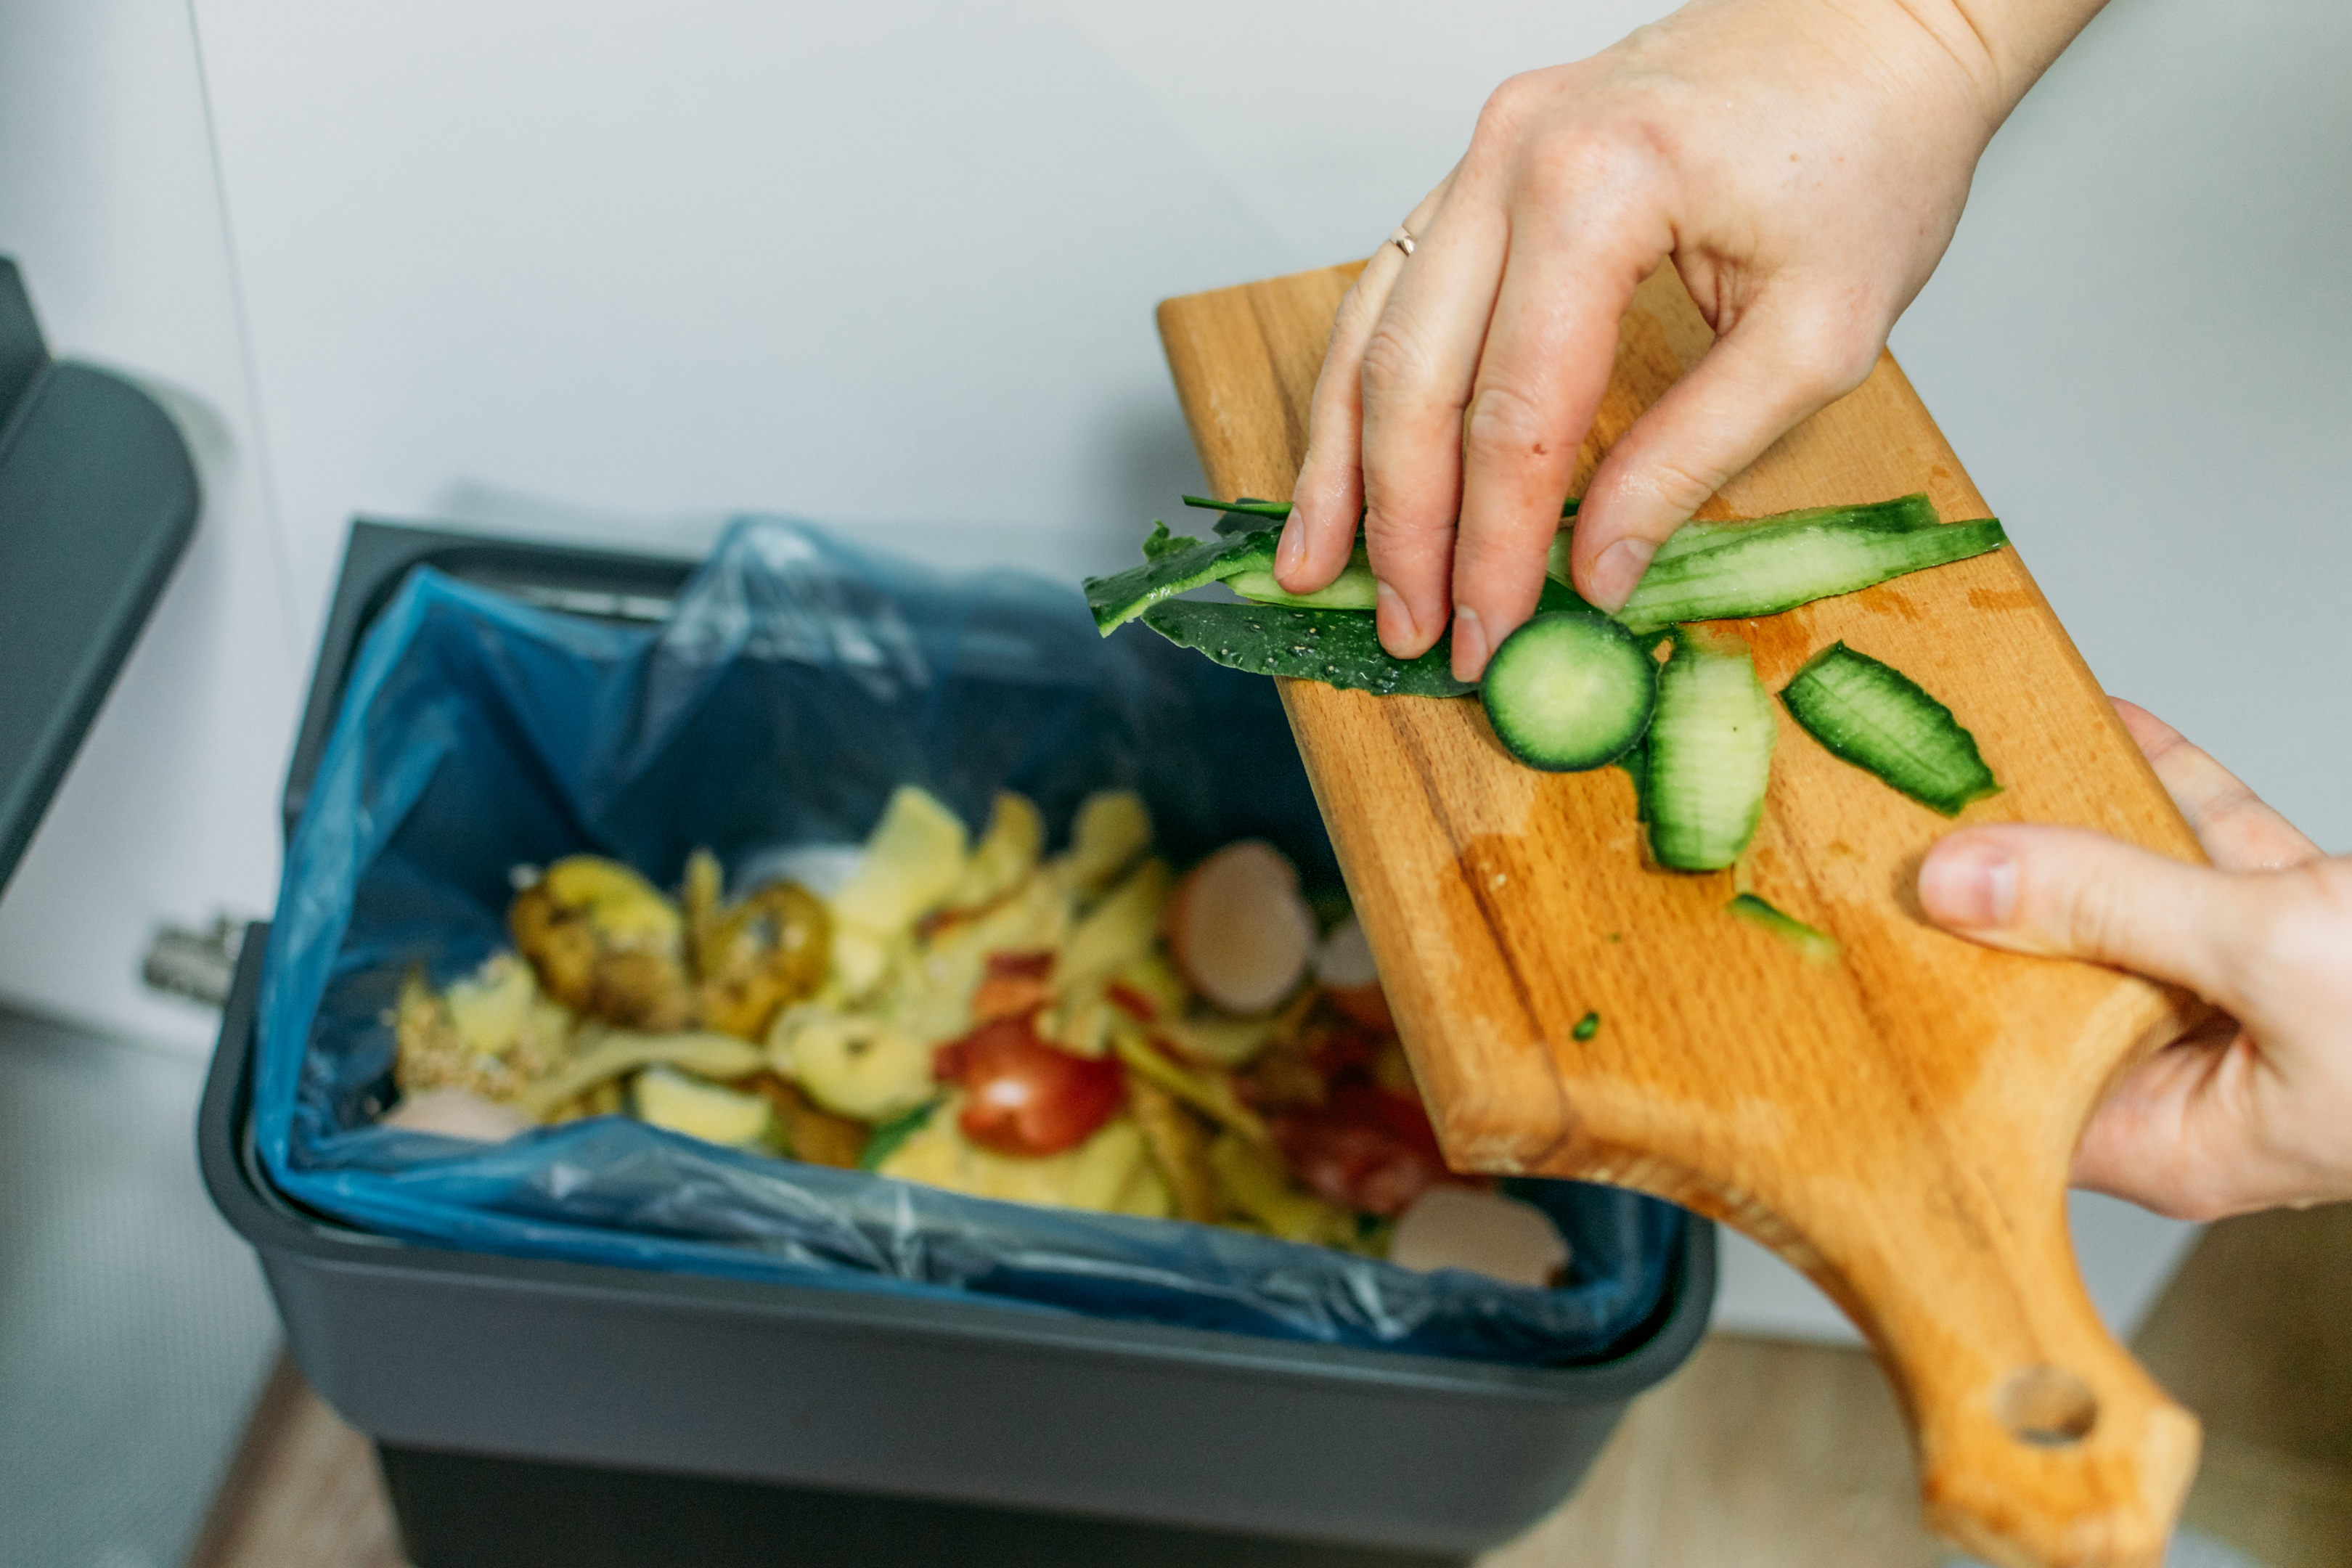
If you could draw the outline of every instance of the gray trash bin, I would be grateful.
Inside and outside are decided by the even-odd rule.
[[[1658,1310],[1605,1361],[1558,1368],[1502,1365],[1012,1309],[982,1298],[945,1301],[453,1251],[370,1236],[304,1210],[273,1191],[250,1148],[249,1076],[263,940],[248,937],[200,1115],[200,1154],[215,1202],[259,1255],[296,1359],[322,1396],[378,1443],[412,1558],[422,1568],[771,1563],[1249,1563],[1394,1564],[1454,1561],[1524,1530],[1573,1489],[1633,1394],[1672,1372],[1704,1332],[1715,1283],[1713,1227],[1689,1218]],[[650,618],[689,569],[681,563],[518,545],[363,522],[355,529],[287,795],[290,823],[332,717],[359,633],[418,562],[573,612]]]

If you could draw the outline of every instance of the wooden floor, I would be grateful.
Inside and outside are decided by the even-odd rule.
[[[1894,1405],[1874,1364],[1857,1352],[1717,1335],[1678,1373],[1636,1402],[1575,1499],[1520,1540],[1484,1558],[1483,1568],[1928,1568],[1949,1556],[1918,1529],[1910,1454]],[[2230,1221],[2209,1231],[2134,1343],[2152,1373],[2206,1421],[2206,1461],[2186,1516],[2194,1527],[2272,1568],[2352,1568],[2352,1205]],[[265,1391],[189,1568],[401,1568],[402,1557],[370,1449],[282,1362]]]

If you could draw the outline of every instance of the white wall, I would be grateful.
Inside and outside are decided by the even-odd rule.
[[[2327,0],[2241,5],[2201,0],[2134,0],[2111,5],[2028,99],[1989,152],[1952,252],[1895,335],[1895,349],[2107,689],[2157,710],[2231,765],[2333,852],[2352,847],[2352,640],[2347,637],[2352,532],[2345,524],[2343,468],[2352,440],[2352,9]]]
[[[1066,574],[1115,563],[1195,473],[1150,325],[1158,297],[1364,253],[1453,161],[1490,85],[1513,69],[1598,48],[1651,12],[1647,0],[1442,6],[1278,0],[1151,7],[1089,0],[789,6],[745,0],[437,0],[325,6],[297,0],[193,0],[258,405],[250,416],[186,27],[168,0],[16,0],[0,10],[0,244],[24,253],[61,342],[184,384],[212,406],[206,534],[0,913],[0,993],[152,1027],[127,975],[150,919],[268,901],[270,797],[347,517],[359,510],[694,550],[733,508],[788,509],[953,560],[1005,559]],[[1895,347],[2103,677],[2183,725],[2338,848],[2352,847],[2352,656],[2336,632],[2352,542],[2332,516],[2329,465],[2352,412],[2352,18],[2325,0],[2245,6],[2138,0],[2097,22],[1993,147],[1952,258],[1897,333]],[[2176,1231],[2137,1232],[2125,1251],[2156,1268]]]
[[[364,509],[698,546],[729,508],[786,507],[961,558],[987,554],[1065,572],[1110,562],[1192,471],[1147,310],[1160,295],[1360,254],[1448,166],[1491,83],[1519,65],[1597,48],[1649,13],[1647,0],[1562,6],[1046,3],[779,6],[736,0],[319,6],[290,0],[196,0],[299,610],[320,604],[345,517]],[[1953,256],[1898,332],[1895,345],[2102,675],[2206,741],[2336,847],[2352,847],[2352,793],[2331,786],[2352,760],[2352,656],[2330,629],[2352,538],[2328,518],[2325,456],[2352,411],[2340,299],[2351,276],[2352,16],[2320,0],[2249,8],[2141,0],[2098,20],[1995,144]]]
[[[148,385],[174,415],[196,458],[206,505],[196,538],[0,903],[0,994],[20,1005],[194,1049],[210,1045],[214,1016],[143,992],[136,970],[151,923],[162,918],[205,919],[216,907],[266,912],[274,896],[278,847],[272,799],[290,736],[304,659],[265,498],[189,17],[181,0],[11,0],[0,5],[0,250],[20,259],[55,352],[112,367]]]

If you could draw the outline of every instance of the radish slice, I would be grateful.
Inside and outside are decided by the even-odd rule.
[[[1449,1268],[1476,1273],[1509,1284],[1549,1289],[1563,1281],[1571,1252],[1549,1217],[1540,1209],[1521,1200],[1455,1185],[1441,1184],[1423,1193],[1398,1219],[1389,1254],[1391,1263],[1423,1272]]]
[[[1365,1027],[1381,1032],[1393,1032],[1394,1023],[1360,922],[1351,914],[1330,931],[1318,951],[1314,964],[1316,975],[1335,1006],[1350,1020]]]
[[[1244,1016],[1264,1013],[1286,998],[1304,977],[1318,937],[1311,912],[1299,894],[1296,868],[1276,850],[1262,840],[1241,840],[1224,847],[1197,865],[1179,882],[1166,907],[1162,926],[1171,958],[1193,989],[1224,1012]]]
[[[512,1106],[489,1100],[463,1088],[443,1087],[406,1096],[380,1119],[380,1124],[484,1142],[500,1142],[537,1124],[529,1115]]]

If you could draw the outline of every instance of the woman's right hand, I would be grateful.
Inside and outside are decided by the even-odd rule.
[[[1869,374],[1895,319],[1928,278],[1958,223],[1979,153],[2010,109],[2101,0],[1696,0],[1591,58],[1515,77],[1494,94],[1455,172],[1405,220],[1417,249],[1382,247],[1342,304],[1314,397],[1308,447],[1276,566],[1283,587],[1309,593],[1340,572],[1362,513],[1384,646],[1400,658],[1425,652],[1454,620],[1454,673],[1475,679],[1492,648],[1532,611],[1580,447],[1613,367],[1619,321],[1642,278],[1670,257],[1719,339],[1704,358],[1617,442],[1587,489],[1571,551],[1576,587],[1612,611],[1629,595],[1658,543],[1780,434]]]
[[[2075,1154],[2074,1182],[2178,1217],[2205,1220],[2252,1210],[2352,1198],[2352,857],[2330,858],[2211,758],[2145,710],[2119,700],[2116,706],[2210,858],[2212,868],[2191,866],[2084,830],[2019,824],[1964,829],[1941,840],[1922,864],[1917,890],[1927,915],[1958,935],[2010,951],[2090,959],[2189,988],[2222,1013],[2140,1063],[2117,1083],[2090,1122]]]

